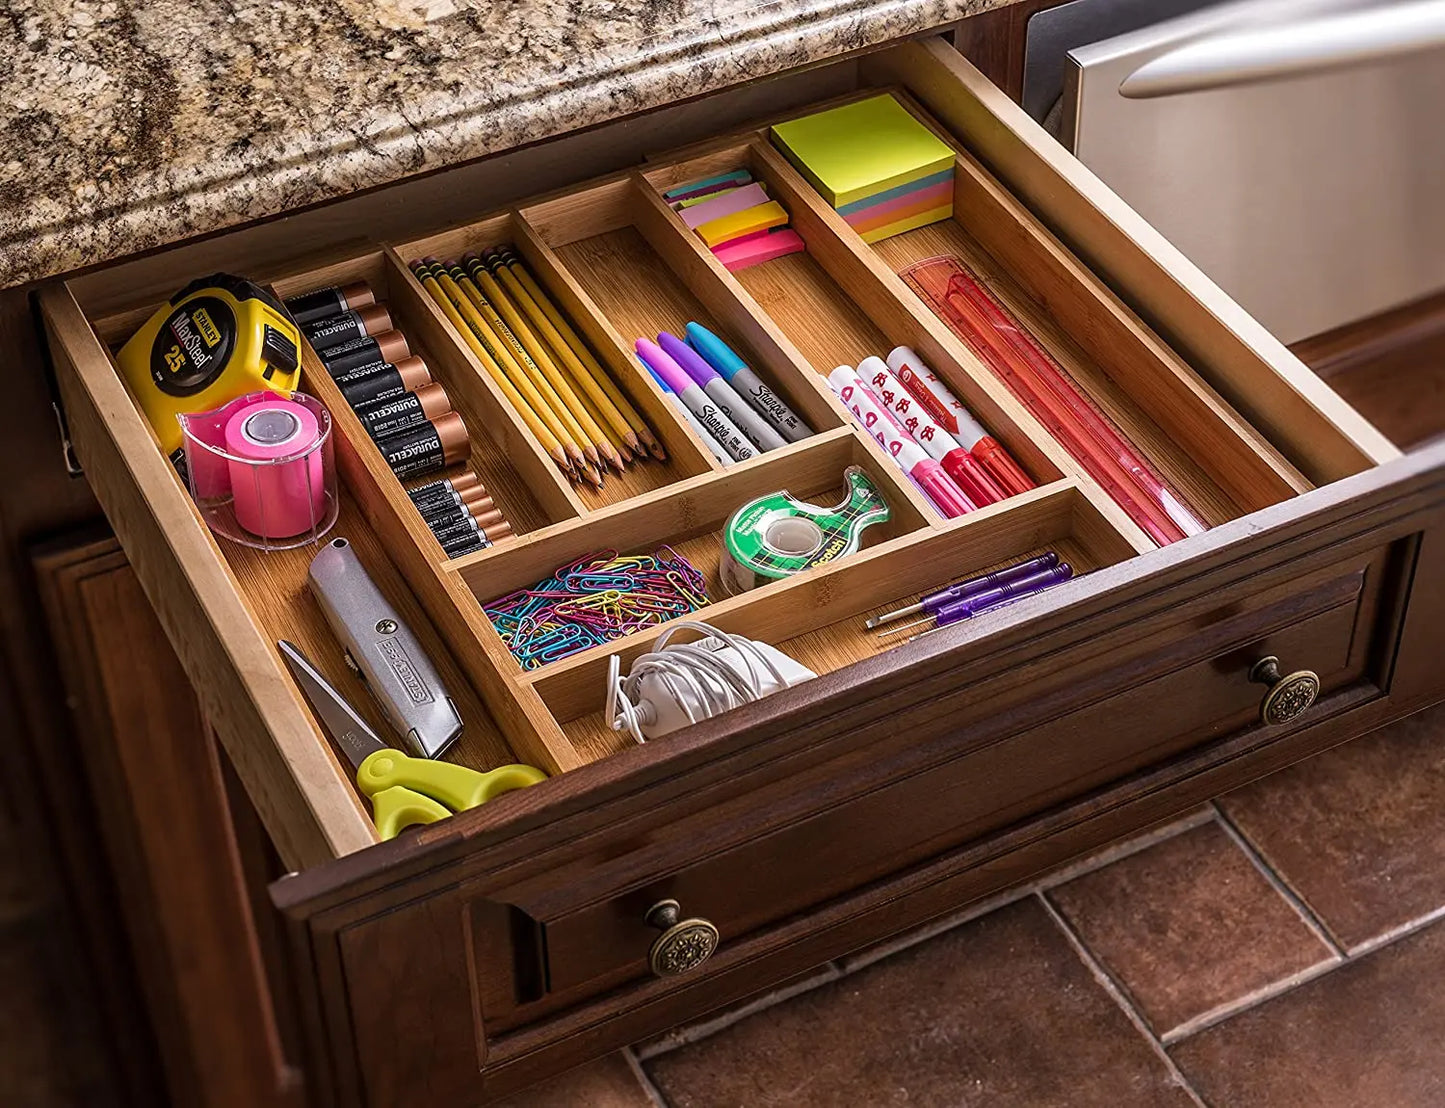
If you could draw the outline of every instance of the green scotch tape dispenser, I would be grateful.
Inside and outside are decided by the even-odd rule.
[[[843,471],[849,494],[835,506],[821,506],[799,500],[784,490],[769,494],[743,505],[731,516],[725,529],[720,572],[724,586],[735,595],[771,581],[778,580],[859,550],[864,529],[890,519],[889,506],[864,469],[852,465]]]

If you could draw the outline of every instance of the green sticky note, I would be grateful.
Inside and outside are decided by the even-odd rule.
[[[883,94],[773,126],[771,134],[776,145],[834,208],[861,200],[877,193],[954,167],[954,152],[889,94]]]

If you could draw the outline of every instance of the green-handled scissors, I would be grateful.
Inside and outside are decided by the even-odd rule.
[[[372,801],[374,821],[382,839],[391,839],[408,826],[432,823],[458,812],[478,806],[507,791],[529,786],[546,779],[546,774],[530,765],[510,764],[484,773],[449,763],[413,757],[386,745],[295,645],[282,639],[277,646],[315,711],[355,768],[358,787]]]

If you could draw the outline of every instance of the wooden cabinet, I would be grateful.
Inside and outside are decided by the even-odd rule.
[[[389,842],[378,842],[367,808],[276,655],[277,637],[298,640],[365,709],[304,586],[308,551],[264,555],[216,542],[158,450],[115,371],[109,347],[147,313],[165,261],[42,291],[41,304],[78,455],[209,720],[291,874],[272,890],[286,921],[312,1091],[319,1103],[388,1106],[478,1102],[727,1003],[966,902],[1244,780],[1438,699],[1445,449],[1404,457],[946,45],[917,41],[816,73],[820,90],[898,88],[958,144],[955,222],[871,249],[815,198],[753,127],[430,235],[316,258],[272,251],[256,269],[283,293],[363,276],[379,291],[485,438],[474,464],[512,498],[520,539],[458,560],[444,557],[345,406],[334,402],[344,494],[340,529],[443,667],[468,727],[456,759],[482,768],[520,757],[546,768],[552,780]],[[603,648],[529,672],[514,665],[480,605],[591,549],[693,543],[700,559],[733,507],[771,488],[817,493],[848,463],[865,467],[895,505],[894,519],[864,551],[807,575],[713,604],[709,619],[800,652],[820,678],[640,748],[599,725]],[[646,257],[688,303],[725,323],[816,417],[815,437],[729,469],[718,467],[643,381],[640,396],[669,446],[669,466],[591,500],[562,482],[405,266],[405,258],[513,241],[620,375],[630,373],[623,343],[653,320],[611,292],[608,269]],[[1061,357],[1123,391],[1116,415],[1209,502],[1211,530],[1159,549],[897,278],[894,269],[937,245],[975,255]],[[850,330],[915,347],[961,391],[1040,482],[1036,490],[952,522],[939,519],[818,384]],[[742,164],[767,181],[809,246],[788,265],[730,276],[674,224],[657,188]],[[1046,546],[1091,572],[1057,589],[969,624],[878,653],[859,618],[879,604]],[[650,971],[651,910],[667,899],[719,929],[719,949],[693,971],[664,979]],[[1320,699],[1295,720],[1262,722],[1257,665],[1267,656],[1319,675]],[[644,652],[656,631],[619,642],[624,658]],[[313,391],[333,402],[334,385],[318,370]]]

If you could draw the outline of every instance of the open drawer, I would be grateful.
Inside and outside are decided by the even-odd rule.
[[[466,724],[448,759],[477,768],[528,760],[553,779],[387,843],[282,664],[274,640],[294,639],[363,713],[375,708],[345,666],[305,585],[309,550],[266,555],[216,540],[205,527],[117,376],[110,352],[154,305],[91,318],[67,287],[45,289],[41,301],[76,451],[216,729],[293,875],[274,888],[290,922],[317,1090],[337,1104],[473,1103],[738,998],[986,892],[1087,843],[1058,830],[1136,804],[1114,833],[1276,759],[1314,724],[1384,718],[1401,667],[1415,674],[1414,582],[1445,469],[1441,452],[1405,458],[949,49],[935,41],[904,44],[849,64],[861,88],[892,88],[958,145],[954,220],[866,246],[753,127],[415,242],[375,247],[318,269],[296,264],[265,275],[282,294],[365,278],[385,301],[471,428],[474,466],[514,523],[515,539],[456,559],[442,552],[313,354],[306,381],[335,414],[343,495],[338,526],[437,662]],[[645,653],[660,627],[526,669],[510,652],[486,606],[592,550],[649,551],[665,544],[689,558],[709,583],[708,621],[781,646],[820,678],[642,747],[605,725],[601,704],[608,656]],[[512,244],[655,430],[668,459],[591,491],[569,484],[406,263]],[[895,268],[939,251],[963,255],[1205,516],[1211,529],[1160,549],[898,277]],[[820,374],[899,344],[912,346],[947,380],[1034,478],[1035,489],[945,521],[833,398]],[[732,466],[721,466],[628,355],[630,340],[692,319],[725,333],[808,421],[814,435]],[[736,505],[776,489],[828,501],[846,465],[864,469],[893,509],[855,555],[734,597],[718,592],[718,531]],[[671,184],[745,167],[785,206],[808,251],[729,274],[660,198]],[[1047,550],[1066,558],[1082,575],[1039,596],[886,650],[863,618],[946,581]],[[675,978],[651,973],[649,911],[667,898],[716,924],[722,943],[706,962]],[[1319,700],[1295,722],[1262,724],[1255,665],[1268,655],[1318,674]]]

